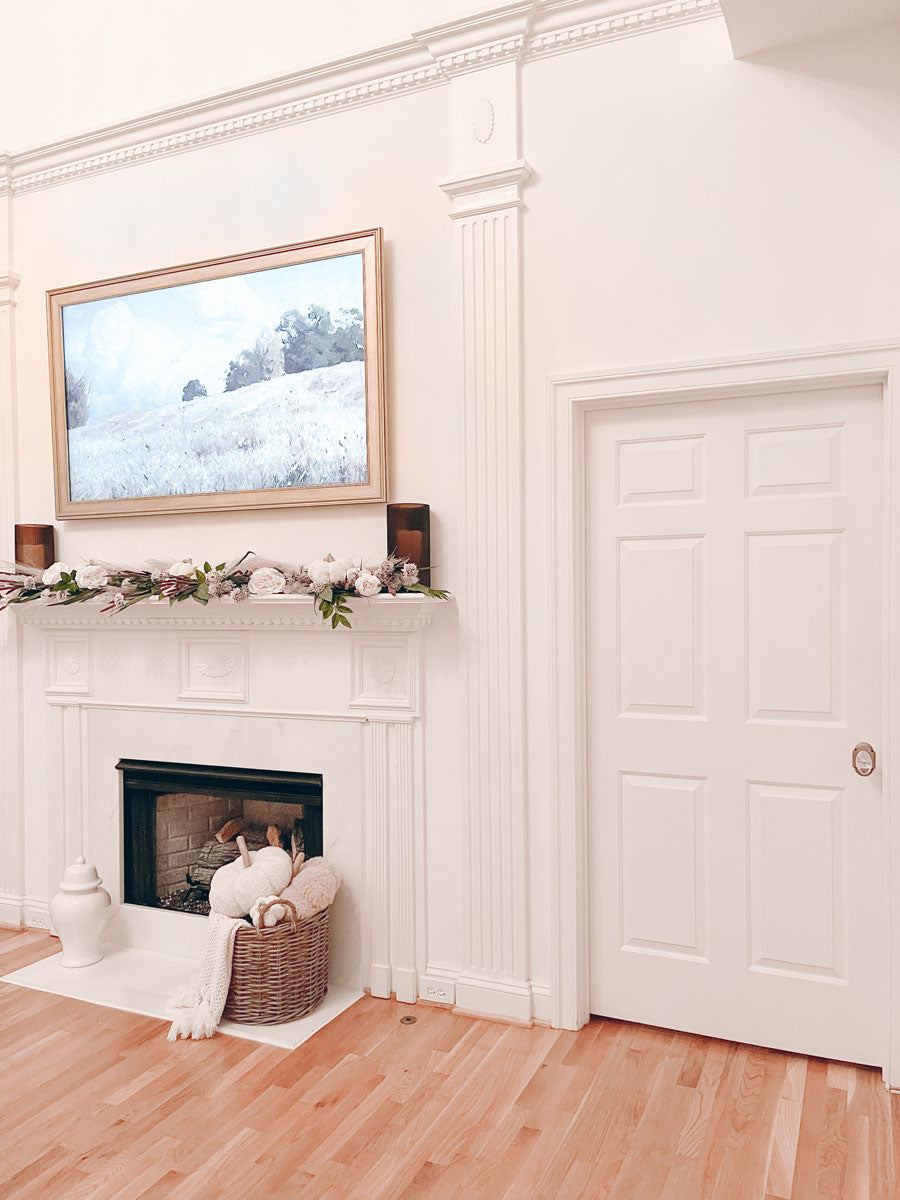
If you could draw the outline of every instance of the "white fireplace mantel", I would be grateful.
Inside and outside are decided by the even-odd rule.
[[[280,595],[272,597],[249,597],[240,604],[213,601],[204,606],[190,599],[170,605],[167,600],[153,599],[137,603],[119,613],[104,612],[104,601],[97,600],[65,605],[37,601],[9,607],[6,616],[15,614],[22,623],[47,627],[90,628],[189,628],[194,629],[217,628],[276,629],[290,627],[321,630],[343,637],[347,629],[332,630],[330,623],[316,610],[313,597]],[[383,595],[369,599],[351,598],[351,630],[413,630],[431,626],[435,609],[445,602],[426,595],[408,593],[395,596]]]
[[[332,629],[308,597],[251,598],[239,604],[143,601],[119,613],[103,612],[102,600],[64,606],[38,602],[14,607],[0,619],[18,618],[22,671],[24,779],[12,828],[22,830],[21,846],[8,849],[24,863],[25,887],[17,893],[0,877],[0,920],[49,928],[48,902],[66,865],[82,854],[97,865],[118,908],[113,927],[119,941],[149,949],[183,938],[185,915],[122,904],[121,804],[116,760],[126,757],[322,773],[324,786],[325,851],[345,879],[334,910],[333,983],[414,1002],[425,977],[424,745],[423,635],[446,603],[416,594],[351,600],[351,628]]]

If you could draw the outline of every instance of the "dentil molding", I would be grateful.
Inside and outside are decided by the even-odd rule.
[[[172,607],[166,601],[145,601],[118,613],[105,612],[101,601],[87,601],[74,605],[57,605],[38,601],[12,607],[2,616],[5,621],[14,613],[23,624],[54,628],[96,628],[113,631],[140,628],[169,630],[250,629],[278,629],[293,628],[326,633],[333,637],[353,636],[351,632],[333,630],[314,607],[312,597],[250,598],[240,605],[219,603],[201,607],[190,601]],[[353,599],[352,630],[407,631],[430,627],[435,607],[447,602],[425,596],[391,597],[386,595],[367,600]]]
[[[718,0],[677,0],[648,6],[614,0],[527,0],[413,34],[409,39],[356,55],[210,96],[202,100],[161,110],[15,153],[0,153],[0,195],[25,193],[168,156],[401,95],[448,84],[454,77],[486,66],[543,57],[721,15]]]

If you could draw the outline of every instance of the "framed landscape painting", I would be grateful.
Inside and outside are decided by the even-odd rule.
[[[382,232],[375,230],[52,291],[48,298],[57,518],[65,518],[386,500]]]

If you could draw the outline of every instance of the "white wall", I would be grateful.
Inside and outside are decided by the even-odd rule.
[[[219,92],[409,38],[411,31],[453,19],[482,7],[476,0],[392,0],[387,4],[374,4],[369,0],[259,0],[252,4],[205,0],[81,0],[43,0],[39,3],[0,0],[0,72],[7,97],[28,94],[28,103],[5,103],[0,114],[0,150],[20,150]]]
[[[733,61],[724,22],[709,21],[525,64],[522,90],[526,156],[538,176],[526,195],[524,231],[527,501],[528,611],[533,975],[540,978],[548,968],[549,824],[547,810],[546,701],[551,604],[565,603],[565,580],[548,579],[545,570],[549,534],[546,491],[548,425],[546,379],[551,375],[900,337],[900,223],[897,219],[900,168],[900,29],[781,53],[755,64]]]
[[[734,62],[723,22],[710,20],[524,63],[521,77],[523,150],[536,175],[525,191],[524,244],[528,780],[531,978],[546,984],[551,973],[547,675],[551,605],[565,603],[566,580],[551,577],[547,562],[547,377],[568,372],[900,337],[900,85],[895,77],[900,34],[811,47],[755,63]],[[453,359],[454,314],[451,227],[438,182],[450,171],[450,88],[439,88],[15,197],[15,269],[22,277],[17,306],[21,520],[53,521],[44,294],[46,288],[380,224],[385,228],[392,498],[430,501],[440,583],[462,590],[461,441]],[[77,522],[59,528],[63,555],[141,556],[153,553],[224,554],[237,549],[292,556],[380,550],[385,533],[382,506]],[[209,53],[186,94],[158,67],[164,36],[155,19],[146,38],[111,23],[101,77],[54,115],[45,97],[17,117],[20,144],[102,120],[293,66],[285,47],[246,33],[247,69],[213,44],[223,31],[208,32]],[[447,618],[430,641],[427,841],[429,858],[429,959],[450,966],[461,964],[459,686],[455,624]],[[453,13],[409,2],[384,14],[384,40]],[[124,58],[143,91],[113,105]],[[47,78],[67,53],[71,33],[45,43]],[[338,50],[325,38],[315,58]]]

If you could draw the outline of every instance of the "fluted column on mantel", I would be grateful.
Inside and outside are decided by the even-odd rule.
[[[0,620],[0,800],[0,825],[4,833],[0,841],[0,923],[19,925],[22,916],[24,884],[22,798],[21,779],[18,638],[16,623],[8,618]],[[11,269],[12,224],[9,156],[0,154],[0,561],[12,561],[14,557],[14,526],[18,518],[18,481],[16,425],[15,329],[15,292],[20,279]]]
[[[520,222],[521,192],[531,173],[518,148],[518,61],[513,59],[478,71],[470,68],[452,80],[455,174],[441,185],[451,202],[457,292],[458,376],[464,425],[465,582],[460,607],[465,673],[466,765],[464,820],[466,959],[455,987],[458,1009],[528,1021],[533,1015],[528,972],[524,675]],[[502,600],[484,598],[488,580],[503,580]]]

